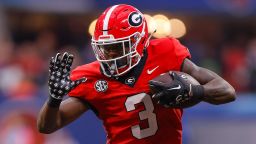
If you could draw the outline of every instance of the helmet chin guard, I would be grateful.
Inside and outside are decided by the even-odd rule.
[[[94,35],[91,40],[91,44],[97,60],[100,63],[102,71],[106,76],[111,77],[115,77],[120,76],[128,72],[140,62],[142,54],[143,49],[145,45],[148,33],[147,26],[144,16],[135,8],[129,5],[116,5],[107,9],[99,18],[96,24]]]

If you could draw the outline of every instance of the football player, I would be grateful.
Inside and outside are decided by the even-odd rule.
[[[207,69],[198,66],[190,60],[190,54],[187,48],[180,43],[177,39],[171,38],[165,38],[150,40],[146,21],[142,13],[133,6],[122,4],[109,7],[102,13],[98,19],[91,42],[97,61],[77,67],[70,74],[70,69],[73,59],[73,55],[66,52],[62,55],[58,54],[50,60],[49,77],[49,98],[45,103],[40,112],[38,118],[38,130],[42,133],[49,134],[61,128],[75,120],[89,109],[92,109],[103,122],[107,135],[107,144],[154,144],[158,143],[163,144],[182,144],[182,126],[181,122],[182,114],[182,107],[177,109],[174,99],[168,99],[169,96],[176,97],[181,96],[185,99],[189,98],[192,101],[204,101],[213,104],[224,104],[235,100],[235,90],[229,83],[213,72]],[[181,71],[189,74],[199,81],[201,85],[195,86],[190,86],[186,83],[175,73],[170,73],[174,80],[172,85],[168,88],[164,87],[157,83],[150,83],[150,85],[154,85],[163,90],[156,94],[157,101],[150,94],[149,81],[159,75],[169,71]],[[63,101],[62,100],[65,95],[70,97]]]

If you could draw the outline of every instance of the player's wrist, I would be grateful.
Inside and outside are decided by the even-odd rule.
[[[50,93],[50,95],[47,102],[48,106],[53,107],[59,107],[63,98],[64,97],[57,97],[59,98],[55,97],[53,97]]]
[[[192,97],[196,97],[198,99],[203,99],[204,95],[204,87],[201,85],[193,85],[191,86],[192,92]]]

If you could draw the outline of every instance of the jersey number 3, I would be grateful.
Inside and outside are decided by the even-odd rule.
[[[146,110],[138,112],[140,120],[146,120],[147,118],[148,124],[148,128],[142,129],[141,128],[139,125],[135,125],[131,127],[132,135],[138,139],[142,139],[151,136],[155,134],[158,128],[157,122],[156,115],[153,111],[154,111],[154,106],[152,100],[148,94],[144,93],[141,93],[136,95],[128,97],[125,103],[126,108],[128,112],[132,111],[136,109],[135,105],[141,103],[143,103],[145,107],[145,109]]]

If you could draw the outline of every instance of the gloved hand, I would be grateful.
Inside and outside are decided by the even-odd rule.
[[[70,80],[70,71],[73,60],[73,55],[66,52],[65,52],[62,57],[60,53],[55,54],[57,55],[56,56],[51,58],[49,66],[49,77],[48,84],[50,97],[48,103],[49,105],[54,106],[58,106],[62,100],[64,96],[70,92],[73,89],[80,84],[85,82],[87,79],[83,77],[84,78],[79,79],[74,81]]]
[[[167,86],[162,83],[160,83],[156,81],[150,81],[150,83],[149,84],[154,87],[157,91],[152,97],[160,104],[166,107],[179,108],[183,108],[187,103],[193,96],[197,96],[197,98],[202,97],[203,95],[203,87],[200,85],[192,85],[186,82],[184,79],[174,72],[171,72],[170,75],[171,76],[173,80],[171,84],[172,85]]]

